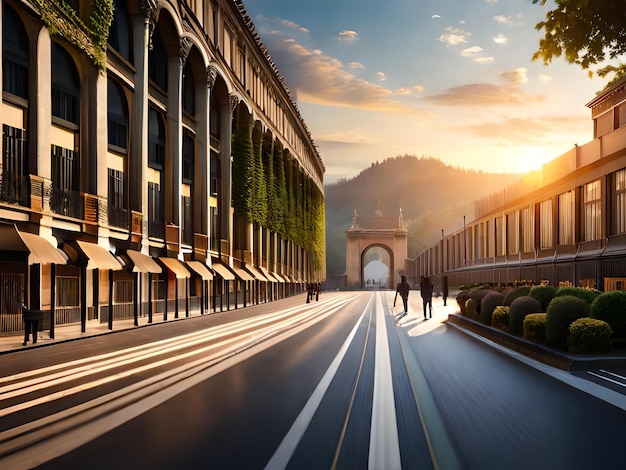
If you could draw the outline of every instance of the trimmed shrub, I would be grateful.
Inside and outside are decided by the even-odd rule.
[[[504,300],[504,296],[499,292],[495,291],[491,291],[486,295],[482,298],[480,312],[479,321],[484,324],[491,325],[492,314],[495,308],[502,305]]]
[[[574,296],[580,298],[584,300],[590,305],[601,292],[595,289],[576,287],[562,287],[557,290],[556,296]]]
[[[606,322],[601,320],[584,317],[576,320],[569,325],[569,336],[567,342],[569,352],[581,354],[598,353],[610,352],[612,346],[611,342],[611,338],[613,331],[610,325]]]
[[[523,337],[531,341],[539,343],[545,343],[546,339],[545,332],[546,328],[547,316],[545,313],[534,313],[526,316],[523,321]]]
[[[580,318],[589,317],[590,305],[584,300],[578,297],[569,295],[555,297],[549,305],[547,311],[546,334],[546,343],[550,346],[556,347],[562,349],[566,349],[567,345],[567,338],[569,334],[569,327],[572,322]]]
[[[541,303],[543,312],[547,311],[547,308],[551,300],[556,296],[557,288],[547,285],[540,285],[534,286],[530,289],[529,297],[530,296],[536,299]]]
[[[622,291],[609,291],[601,294],[591,303],[590,317],[603,321],[609,324],[612,328],[614,337],[619,338],[626,338],[626,292]]]
[[[510,306],[514,300],[520,297],[529,295],[531,289],[531,285],[523,285],[514,288],[507,293],[504,300],[504,305]],[[520,332],[521,335],[521,329]]]
[[[508,306],[501,305],[496,307],[492,313],[491,322],[492,326],[503,331],[507,331],[508,329],[509,317],[509,313],[510,307]]]
[[[473,299],[476,303],[476,313],[480,314],[481,310],[481,303],[483,298],[487,295],[496,291],[486,288],[477,288],[469,291],[469,295],[471,299]],[[477,316],[476,320],[480,319]]]
[[[465,310],[463,314],[462,312],[462,315],[468,318],[475,320],[477,320],[478,316],[476,302],[474,299],[470,298],[469,297],[465,303]]]
[[[541,313],[542,311],[541,305],[539,301],[529,296],[520,296],[511,302],[509,314],[509,322],[508,329],[509,333],[514,334],[519,336],[523,335],[523,323],[524,319],[528,314],[535,313]]]
[[[469,291],[464,290],[464,291],[459,292],[456,296],[456,301],[459,306],[460,310],[462,316],[465,316],[465,306],[466,302],[469,298]]]

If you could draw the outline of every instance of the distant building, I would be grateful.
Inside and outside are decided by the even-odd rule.
[[[325,276],[323,187],[324,165],[293,99],[240,0],[190,1],[148,0],[1,0],[0,5],[2,48],[0,122],[2,129],[2,157],[0,173],[0,333],[22,329],[19,306],[22,299],[33,309],[53,310],[48,323],[82,322],[83,330],[89,318],[108,322],[121,317],[225,309],[271,300],[302,291],[304,282],[322,281]]]
[[[594,139],[565,153],[537,170],[522,177],[519,182],[475,203],[476,219],[466,224],[463,229],[448,235],[415,258],[412,268],[416,276],[433,273],[447,276],[451,287],[466,284],[528,281],[538,284],[543,282],[556,286],[578,286],[593,287],[603,290],[623,289],[626,285],[626,77],[606,89],[587,104],[591,111],[594,129]]]

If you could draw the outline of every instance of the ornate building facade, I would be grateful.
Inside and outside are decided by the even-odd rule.
[[[150,319],[227,309],[280,298],[301,291],[304,282],[322,281],[325,276],[323,186],[324,165],[294,101],[240,0],[190,1],[142,0],[0,1],[2,52],[0,122],[3,136],[0,183],[0,332],[21,330],[20,301],[49,312],[43,324],[53,332],[55,323],[81,322],[83,332],[90,319],[112,323],[115,318],[146,316]]]
[[[475,203],[476,220],[466,223],[463,229],[445,236],[439,243],[420,254],[407,268],[416,275],[434,274],[447,277],[451,287],[485,283],[512,283],[519,281],[549,284],[555,286],[580,286],[609,290],[626,289],[626,76],[605,89],[587,104],[593,121],[594,139],[582,145],[576,145],[569,151],[547,163],[540,169],[525,175],[515,184]]]

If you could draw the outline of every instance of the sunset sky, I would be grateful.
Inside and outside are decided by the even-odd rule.
[[[531,61],[542,33],[534,28],[552,6],[551,0],[544,7],[527,0],[376,0],[243,0],[265,46],[296,98],[299,108],[326,165],[325,183],[354,176],[374,162],[404,154],[437,158],[449,165],[492,172],[524,172],[530,170],[593,138],[593,126],[587,104],[610,78],[589,78],[587,72],[559,57],[548,66]]]

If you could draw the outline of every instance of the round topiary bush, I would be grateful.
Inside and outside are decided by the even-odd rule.
[[[504,305],[510,306],[514,300],[520,297],[529,295],[531,289],[531,285],[525,285],[519,286],[514,288],[507,293],[504,300]]]
[[[547,315],[544,313],[534,313],[526,316],[523,321],[523,337],[531,341],[539,343],[545,343],[545,333],[547,318],[546,320]]]
[[[573,353],[584,354],[609,352],[612,346],[611,339],[613,331],[610,325],[604,321],[592,318],[585,317],[576,320],[569,325],[569,336],[567,342],[569,351]]]
[[[483,298],[494,291],[490,289],[481,287],[479,288],[474,288],[469,291],[469,297],[476,302],[476,313],[480,314],[481,310],[481,303]],[[476,319],[479,320],[478,316]]]
[[[465,303],[465,307],[464,312],[462,315],[468,318],[475,320],[477,320],[478,316],[476,302],[474,299],[470,298],[469,297]]]
[[[612,328],[614,337],[619,338],[626,338],[626,292],[622,291],[609,291],[601,294],[591,303],[590,317],[607,322]]]
[[[539,301],[529,296],[520,296],[511,302],[509,314],[509,322],[508,329],[509,333],[514,334],[519,336],[523,335],[523,323],[524,319],[528,314],[535,313],[541,313],[542,311],[541,305]]]
[[[556,296],[557,288],[549,285],[540,285],[534,286],[530,289],[529,297],[530,296],[536,299],[541,303],[543,312],[547,311],[547,308],[551,300]]]
[[[491,322],[492,326],[503,331],[508,331],[509,315],[510,307],[508,306],[501,305],[496,307],[492,313]]]
[[[595,289],[576,287],[562,287],[557,290],[556,296],[574,296],[580,298],[584,300],[590,305],[601,292]]]
[[[482,298],[480,312],[479,321],[484,324],[491,325],[492,314],[495,308],[499,306],[503,305],[504,297],[500,292],[495,291],[491,291],[486,295]]]
[[[567,338],[569,334],[569,327],[572,322],[580,318],[589,317],[590,305],[584,300],[575,296],[566,295],[555,297],[550,303],[547,310],[546,335],[546,343],[550,346],[556,347],[562,349],[566,349],[567,345]]]
[[[466,302],[469,298],[469,291],[465,290],[463,290],[456,295],[456,301],[459,306],[460,310],[462,316],[465,316],[465,304]]]

